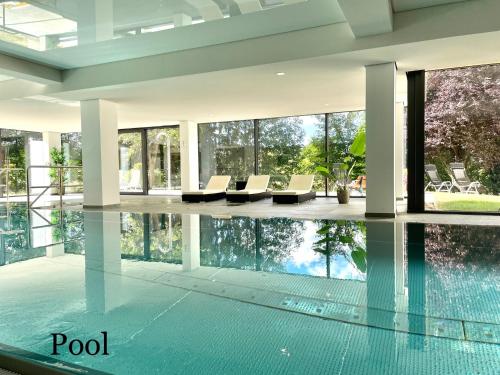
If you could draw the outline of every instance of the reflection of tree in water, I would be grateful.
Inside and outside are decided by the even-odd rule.
[[[497,314],[495,300],[498,302],[498,294],[497,290],[500,280],[498,276],[500,269],[500,240],[497,227],[479,226],[465,226],[427,224],[425,228],[425,265],[422,264],[422,275],[425,279],[426,298],[429,309],[441,312],[451,309],[455,315],[457,310],[463,312],[458,314],[473,314],[475,319],[491,318],[492,314]],[[451,304],[443,304],[442,300],[448,300],[454,302]]]
[[[223,219],[213,218],[209,216],[200,216],[201,234],[200,242],[201,254],[201,265],[206,266],[225,267],[247,269],[255,269],[255,220],[248,217],[237,217],[229,219]]]
[[[304,231],[305,223],[301,220],[295,220],[288,218],[274,218],[259,220],[261,224],[261,241],[260,252],[262,259],[261,266],[262,270],[274,272],[286,272],[285,266],[285,262],[296,249],[301,246],[304,240]]]
[[[500,262],[500,237],[498,234],[498,227],[480,226],[466,226],[429,224],[425,226],[425,252],[426,262],[435,267],[440,267],[458,270],[466,268],[472,271],[476,271],[480,268],[485,270],[492,271],[498,269]]]
[[[334,221],[330,220],[321,220],[317,223],[321,225],[320,229],[316,232],[320,239],[314,243],[314,251],[321,253],[326,257],[327,278],[330,278],[330,270],[332,257],[340,255],[350,263],[362,274],[366,274],[367,270],[366,261],[366,223],[361,221],[357,222],[353,221],[338,220]]]
[[[33,249],[29,248],[29,240],[27,231],[28,226],[27,210],[20,206],[12,206],[7,214],[7,207],[2,207],[1,213],[4,217],[1,221],[1,229],[7,233],[10,231],[17,231],[21,229],[22,233],[2,234],[3,239],[2,247],[0,250],[4,254],[0,254],[1,263],[12,263],[29,259],[45,255],[45,248]]]
[[[170,214],[151,214],[150,223],[150,256],[151,260],[178,264],[182,263],[182,215]]]
[[[230,219],[217,219],[209,217],[201,217],[201,264],[207,266],[226,267],[244,269],[272,271],[284,271],[283,261],[289,256],[293,249],[300,245],[302,241],[303,228],[304,222],[285,218],[261,219],[256,219],[245,217],[237,217]]]
[[[121,218],[121,249],[122,257],[150,261],[156,261],[178,263],[182,263],[182,224],[181,215],[165,214],[152,214],[122,213]]]

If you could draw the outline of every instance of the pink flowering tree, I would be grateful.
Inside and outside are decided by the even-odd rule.
[[[425,121],[425,148],[426,162],[431,162],[437,165],[441,173],[445,173],[448,163],[455,161],[465,163],[468,172],[472,178],[479,178],[491,193],[498,193],[499,187],[500,163],[500,65],[488,65],[484,66],[434,71],[428,72],[426,76],[427,86],[427,91]]]

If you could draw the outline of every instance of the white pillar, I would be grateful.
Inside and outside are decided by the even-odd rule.
[[[405,141],[404,136],[404,102],[397,102],[396,105],[395,137],[395,182],[396,200],[403,200],[405,195],[404,176],[405,163],[404,144]]]
[[[85,230],[88,235],[85,236],[85,279],[86,301],[87,310],[102,313],[107,312],[117,307],[121,304],[121,271],[120,212],[84,212],[84,224]]]
[[[183,271],[192,271],[200,267],[200,216],[196,214],[187,214],[182,216],[182,261]]]
[[[94,43],[112,39],[114,35],[113,8],[113,0],[87,0],[78,2],[78,17],[77,24],[78,43],[83,44]]]
[[[117,117],[115,104],[107,101],[97,99],[81,101],[82,156],[83,166],[84,198],[84,205],[99,207],[110,205],[115,205],[120,203],[119,185],[118,140]]]
[[[49,153],[50,149],[55,148],[59,150],[61,150],[61,133],[47,131],[42,133],[42,138],[44,143],[45,143],[47,150],[47,155],[49,155]]]
[[[405,224],[402,222],[396,222],[395,225],[395,276],[396,302],[398,308],[404,306],[405,300]]]
[[[197,123],[189,121],[180,121],[180,138],[181,160],[181,185],[182,191],[191,191],[199,189],[198,151],[198,127]]]
[[[175,27],[179,27],[189,25],[193,24],[192,23],[192,17],[189,15],[182,13],[177,13],[179,14],[174,14],[173,18],[174,24]]]
[[[396,213],[395,174],[395,123],[396,67],[394,62],[382,64],[366,66],[366,155],[367,185],[366,216],[394,217]]]

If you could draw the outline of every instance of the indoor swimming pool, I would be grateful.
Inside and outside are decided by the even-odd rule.
[[[500,367],[500,240],[498,227],[407,223],[384,221],[304,220],[289,218],[259,218],[184,214],[149,214],[122,212],[35,210],[28,213],[23,205],[0,209],[0,352],[11,353],[17,348],[17,355],[78,373],[103,372],[121,374],[261,374],[497,374]],[[84,342],[103,339],[101,332],[107,332],[107,355],[73,354],[62,344],[59,356],[52,356],[54,333]]]

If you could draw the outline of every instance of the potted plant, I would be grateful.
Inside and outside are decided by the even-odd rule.
[[[49,152],[50,156],[51,166],[58,167],[65,165],[65,156],[62,150],[57,149],[56,147],[52,147]],[[59,185],[59,168],[51,168],[49,171],[49,175],[51,179],[51,184],[55,182],[58,187]],[[65,194],[64,181],[64,175],[63,177],[63,186],[61,186],[61,194],[63,195]],[[54,191],[59,195],[59,187]],[[63,171],[60,172],[63,173]]]
[[[350,194],[350,185],[352,180],[354,168],[359,165],[364,160],[366,149],[366,134],[365,127],[361,127],[357,133],[350,147],[344,152],[340,161],[332,161],[316,167],[317,172],[329,180],[333,181],[337,193],[337,197],[339,204],[346,204],[349,202]]]

